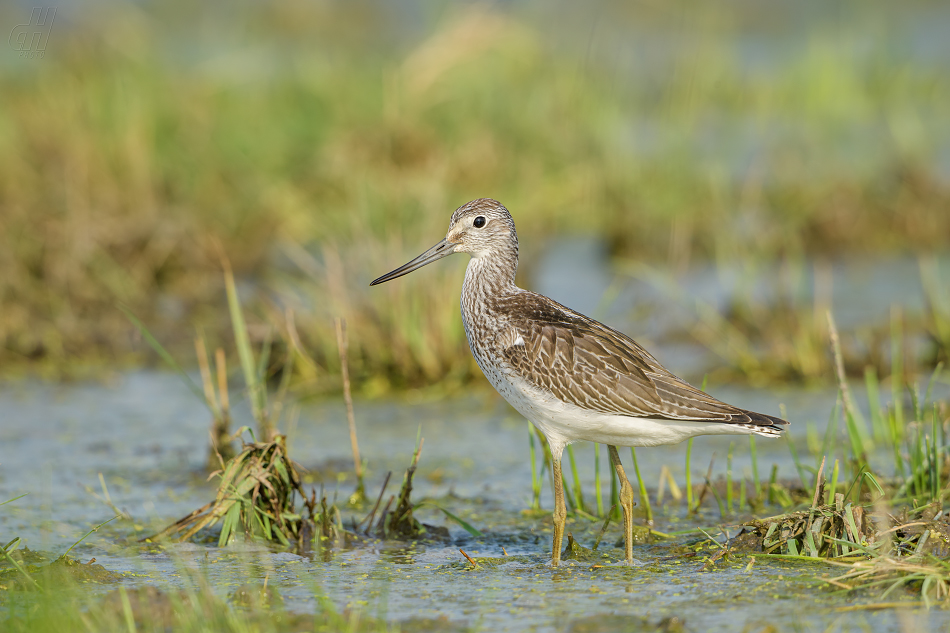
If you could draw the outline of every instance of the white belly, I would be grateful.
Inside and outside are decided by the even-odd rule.
[[[718,422],[694,422],[644,418],[591,411],[557,399],[552,394],[529,383],[514,372],[507,371],[479,362],[486,376],[500,394],[517,410],[541,430],[551,443],[561,447],[576,441],[583,440],[618,446],[654,446],[678,443],[693,436],[713,434],[746,435],[754,432],[750,427]]]

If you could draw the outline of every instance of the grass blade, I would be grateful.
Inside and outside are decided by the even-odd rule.
[[[802,487],[805,490],[809,489],[804,468],[799,458],[790,434],[786,434],[786,441],[801,481]]]
[[[124,305],[118,303],[118,307],[126,316],[138,330],[146,341],[168,366],[178,373],[183,379],[186,385],[202,402],[206,401],[203,391],[191,378],[164,347],[157,340],[143,323]]]
[[[601,486],[599,455],[599,443],[594,442],[594,476],[596,511],[598,516],[603,516],[603,504]]]
[[[576,465],[575,458],[572,445],[567,445],[567,451],[572,473],[572,477],[574,482],[574,505],[576,509],[585,510],[585,506],[583,498],[582,489],[579,474]]]
[[[240,303],[232,270],[229,262],[222,254],[222,264],[224,268],[225,285],[234,336],[239,358],[248,392],[254,418],[260,425],[264,415],[264,404],[261,394],[262,388],[257,375],[252,347]]]
[[[479,537],[483,536],[483,533],[473,526],[448,510],[432,501],[424,500],[414,506],[414,509],[427,506],[435,508],[442,511],[446,516],[448,518],[456,523],[472,536],[475,537]]]
[[[762,497],[762,493],[757,458],[757,453],[756,440],[754,435],[749,435],[750,447],[750,455],[751,459],[753,480],[756,498],[760,500]]]
[[[650,526],[653,524],[653,517],[651,505],[644,481],[641,475],[638,465],[635,448],[630,446],[635,473],[638,479],[638,484],[641,497],[644,503],[647,520]]]
[[[42,587],[32,578],[30,574],[23,569],[16,560],[11,557],[7,550],[10,546],[9,544],[6,548],[0,548],[0,552],[14,567],[20,573],[38,590],[43,591]],[[14,542],[18,542],[20,539],[14,539]]]
[[[120,517],[120,515],[117,515],[97,525],[88,531],[87,533],[74,543],[61,555],[60,559],[65,559],[69,553],[74,548],[78,545],[94,532],[96,532],[99,528]]]
[[[533,496],[531,505],[532,509],[539,510],[540,506],[541,486],[542,486],[541,479],[538,472],[536,460],[536,451],[534,437],[533,425],[528,421],[528,430],[531,468],[532,482],[532,490]]]
[[[10,503],[24,497],[28,495],[30,493],[24,493],[20,495],[2,502],[0,502],[0,506]]]
[[[733,493],[732,467],[734,442],[730,442],[727,453],[726,482],[726,502],[725,500],[727,511],[731,514],[733,511],[733,502],[734,504]]]
[[[693,505],[693,491],[691,473],[691,454],[694,438],[688,438],[686,450],[686,468],[685,479],[687,511],[691,513],[694,510]]]

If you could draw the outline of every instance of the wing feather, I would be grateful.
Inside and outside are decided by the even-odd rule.
[[[531,383],[550,392],[558,398],[581,407],[611,414],[674,420],[709,421],[767,427],[788,423],[781,419],[747,411],[720,401],[680,379],[667,370],[651,355],[632,339],[594,320],[574,312],[546,297],[527,291],[496,299],[499,312],[507,316],[509,330],[503,340],[523,340],[523,344],[513,345],[500,344],[499,352],[507,362]]]

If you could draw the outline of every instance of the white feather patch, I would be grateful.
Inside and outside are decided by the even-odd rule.
[[[514,327],[509,326],[503,328],[497,336],[497,341],[499,348],[505,350],[518,345],[525,347],[525,342],[521,334]]]

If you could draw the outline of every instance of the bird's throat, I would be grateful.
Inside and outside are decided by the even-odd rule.
[[[517,268],[517,255],[511,256],[493,254],[476,257],[472,257],[467,267],[462,289],[463,309],[467,298],[473,302],[480,303],[491,297],[497,297],[517,290],[514,281]],[[472,304],[471,309],[477,308]]]

